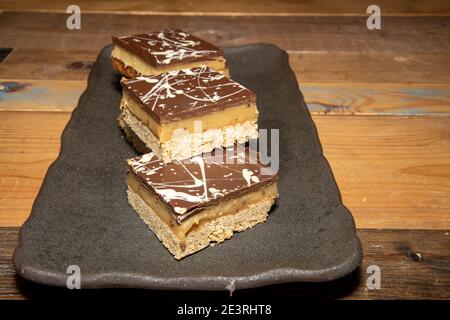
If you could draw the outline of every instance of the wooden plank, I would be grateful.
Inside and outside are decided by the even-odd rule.
[[[324,283],[293,283],[247,290],[238,290],[233,293],[233,299],[254,299],[259,297],[276,296],[285,299],[311,298],[354,299],[422,299],[426,298],[441,299],[450,299],[450,237],[449,232],[445,230],[428,231],[424,230],[358,230],[358,235],[362,242],[365,255],[361,266],[356,272],[349,276],[335,281]],[[85,297],[97,298],[102,297],[106,294],[111,297],[143,298],[150,301],[178,298],[184,301],[191,299],[211,301],[213,299],[222,301],[227,298],[228,292],[157,291],[124,289],[120,290],[83,290],[75,292],[64,289],[41,286],[25,280],[16,276],[12,263],[11,257],[17,242],[18,228],[0,228],[0,299],[61,298]],[[376,265],[380,267],[381,275],[381,288],[373,290],[367,289],[367,266]]]
[[[374,54],[344,53],[340,54],[318,53],[304,53],[290,52],[289,57],[291,66],[297,77],[311,113],[352,114],[391,114],[406,115],[431,114],[448,115],[450,106],[449,95],[450,71],[445,66],[450,58],[450,54],[415,54],[399,55],[386,53]],[[15,49],[0,66],[0,79],[21,79],[16,86],[25,85],[22,90],[3,95],[3,99],[0,99],[0,109],[17,110],[31,110],[70,111],[76,104],[78,97],[86,85],[79,82],[49,81],[38,81],[25,79],[66,80],[85,80],[99,52],[90,50],[64,50],[46,49],[39,55],[35,55],[32,49]],[[0,80],[4,82],[13,82],[10,80]],[[368,60],[367,67],[363,64]]]
[[[446,116],[450,115],[450,85],[446,84],[386,84],[372,83],[368,84],[348,83],[316,83],[302,82],[300,86],[311,114],[326,114],[391,115],[437,115]],[[0,111],[71,111],[76,107],[79,97],[87,86],[85,81],[50,80],[0,79]],[[81,77],[85,71],[73,71]]]
[[[416,228],[425,229],[450,228],[450,118],[408,117],[327,117],[315,116],[314,120],[317,127],[325,154],[331,165],[342,194],[344,202],[351,210],[355,218],[357,226],[361,228]]]
[[[3,12],[0,21],[0,42],[3,47],[39,49],[52,48],[69,50],[82,48],[99,49],[110,43],[110,36],[116,34],[129,34],[157,30],[170,27],[182,27],[220,46],[235,45],[263,42],[272,43],[286,50],[305,52],[362,52],[435,53],[450,53],[450,37],[449,17],[383,17],[381,30],[367,30],[365,17],[279,17],[275,20],[271,17],[183,16],[157,15],[150,18],[144,15],[96,14],[82,14],[81,30],[67,30],[66,22],[67,15],[61,13]]]
[[[350,0],[335,2],[320,0],[309,1],[269,0],[252,0],[248,1],[230,0],[201,0],[193,2],[184,2],[160,0],[150,1],[140,0],[126,3],[118,1],[100,1],[78,0],[77,3],[83,12],[95,12],[149,14],[203,15],[333,15],[366,15],[366,9],[374,1],[366,0]],[[413,2],[406,0],[391,1],[387,0],[379,0],[375,3],[380,6],[383,15],[398,14],[414,15],[431,14],[443,15],[450,13],[448,2],[444,0],[437,0],[422,2]],[[54,2],[28,1],[22,0],[11,1],[1,0],[0,5],[1,10],[52,12],[65,12],[67,7],[73,3],[69,0]]]
[[[47,80],[86,80],[88,75],[99,52],[98,50],[69,50],[47,49],[41,50],[38,55],[34,49],[14,49],[0,65],[0,79],[24,79]]]
[[[450,181],[448,172],[450,167],[450,118],[415,117],[411,118],[389,117],[346,117],[315,116],[314,120],[317,126],[325,155],[330,163],[341,191],[344,203],[351,209],[359,228],[437,229],[444,228],[450,229]],[[60,112],[51,113],[43,112],[4,112],[0,112],[0,215],[0,226],[20,226],[29,214],[33,202],[49,164],[56,158],[59,150],[59,137],[71,114]]]
[[[338,83],[400,83],[404,84],[409,83],[413,84],[418,83],[429,83],[446,84],[450,83],[450,53],[440,53],[427,54],[394,52],[381,52],[374,53],[365,51],[361,52],[303,52],[289,51],[289,62],[300,83],[305,82]]]
[[[326,52],[322,53],[289,51],[289,62],[299,81],[300,82],[343,83],[410,83],[415,84],[426,83],[446,84],[450,83],[450,53],[437,54],[379,53],[356,52],[332,53]],[[23,49],[19,48],[12,51],[7,58],[0,65],[0,79],[31,79],[54,80],[85,80],[99,52],[97,49],[68,50],[62,49],[41,49],[37,56],[34,49]]]
[[[313,83],[305,82],[300,84],[301,89],[308,107],[312,114],[352,114],[375,115],[435,115],[450,116],[450,85],[446,84],[405,84],[355,83],[349,84],[337,83]]]
[[[72,111],[76,106],[81,93],[83,92],[86,86],[86,81],[48,80],[34,80],[10,79],[4,80],[0,79],[0,110],[33,111]]]
[[[70,117],[70,113],[22,112],[0,112],[0,222],[0,226],[16,226],[21,224],[29,215],[33,201],[39,189],[48,167],[58,155],[59,151],[61,133]]]

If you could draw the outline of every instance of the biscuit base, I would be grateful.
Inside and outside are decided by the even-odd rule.
[[[118,118],[119,124],[119,128],[123,131],[125,139],[131,144],[138,153],[145,154],[151,152],[151,149],[147,147],[147,146],[137,135],[128,125],[123,119],[122,113]]]
[[[197,138],[194,134],[187,134],[179,136],[169,141],[164,142],[160,142],[159,138],[146,126],[126,109],[126,108],[122,108],[122,112],[118,122],[124,131],[127,138],[134,146],[139,145],[136,142],[136,137],[140,139],[155,155],[165,163],[184,160],[203,153],[211,152],[216,148],[229,147],[236,143],[245,143],[249,140],[258,138],[258,130],[256,122],[249,121],[232,126],[228,126],[220,129],[210,129],[203,132],[201,139]],[[126,130],[121,125],[126,124],[130,130]],[[131,130],[135,135],[130,135]]]
[[[205,248],[224,241],[232,237],[233,233],[243,231],[256,225],[256,224],[265,222],[269,211],[275,200],[276,199],[266,199],[256,203],[251,204],[244,209],[242,209],[234,214],[221,216],[204,222],[187,234],[185,241],[183,243],[161,219],[155,211],[136,193],[132,189],[128,188],[128,201],[134,209],[162,243],[173,255],[178,260]]]

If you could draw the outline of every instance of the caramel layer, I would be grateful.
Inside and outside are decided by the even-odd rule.
[[[167,123],[159,123],[152,117],[124,90],[121,104],[122,108],[127,108],[131,113],[154,133],[163,142],[169,141],[180,135],[197,133],[194,130],[196,121],[201,122],[201,126],[202,132],[211,129],[219,129],[228,126],[232,126],[249,121],[257,122],[258,116],[258,111],[255,103],[251,103],[230,108],[229,108],[199,117],[184,119]]]
[[[129,173],[126,178],[128,186],[137,194],[157,213],[160,218],[177,237],[181,243],[185,241],[187,235],[196,228],[201,228],[204,223],[220,216],[229,215],[233,214],[251,205],[260,201],[275,199],[278,195],[277,188],[277,183],[273,182],[254,191],[218,203],[209,207],[206,207],[201,211],[179,224],[173,215],[167,207],[153,193],[148,190],[138,181],[134,175]]]
[[[123,62],[127,67],[131,67],[142,75],[153,75],[162,73],[174,70],[187,69],[199,66],[206,66],[211,68],[217,71],[223,71],[226,67],[225,59],[222,57],[215,57],[211,60],[207,60],[188,63],[182,63],[174,65],[162,66],[156,68],[147,63],[139,57],[120,47],[116,45],[113,49],[111,56]]]

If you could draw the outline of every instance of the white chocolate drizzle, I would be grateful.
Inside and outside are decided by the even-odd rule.
[[[142,103],[148,106],[154,112],[171,116],[188,111],[215,105],[222,101],[241,100],[253,95],[249,90],[240,84],[224,77],[224,75],[204,66],[187,69],[171,71],[159,75],[149,76],[142,76],[129,80],[123,82],[130,92],[136,95]],[[139,90],[134,89],[139,86]],[[182,107],[177,108],[178,104]]]
[[[152,189],[161,196],[164,201],[170,205],[177,214],[184,214],[191,209],[199,205],[207,203],[212,200],[219,199],[239,190],[244,189],[268,179],[270,179],[274,176],[258,176],[256,172],[259,172],[263,164],[254,162],[229,164],[224,162],[216,161],[213,155],[207,156],[198,156],[191,159],[190,163],[179,162],[175,163],[162,164],[153,152],[139,157],[133,158],[128,161],[131,170],[138,176],[140,181]],[[240,149],[235,152],[245,153],[246,149]]]
[[[135,42],[134,46],[137,46],[146,51],[154,57],[156,63],[166,65],[172,63],[174,59],[180,61],[192,58],[207,57],[213,55],[218,55],[220,49],[204,41],[195,37],[184,31],[176,29],[163,30],[165,31],[130,36],[120,37],[121,41],[126,41],[130,39]]]

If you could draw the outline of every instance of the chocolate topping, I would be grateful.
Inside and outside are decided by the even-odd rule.
[[[207,67],[196,67],[196,68],[171,71],[159,75],[144,77],[139,77],[132,79],[122,81],[122,86],[129,94],[133,98],[140,102],[146,112],[150,114],[156,120],[160,122],[170,122],[195,116],[199,116],[227,108],[256,102],[256,95],[248,89],[238,83]]]
[[[148,189],[154,192],[171,210],[179,223],[205,208],[224,200],[237,197],[252,190],[258,189],[276,180],[276,174],[259,162],[255,152],[250,152],[248,147],[236,145],[222,150],[222,152],[215,151],[208,155],[194,157],[188,163],[187,161],[164,164],[152,153],[133,158],[128,160],[129,171],[137,177],[138,181]],[[262,173],[261,168],[266,168]]]
[[[180,29],[171,29],[145,34],[131,35],[119,37],[112,37],[113,43],[138,56],[143,60],[156,68],[163,66],[174,65],[199,61],[211,60],[214,58],[223,56],[223,50],[217,47]]]

